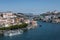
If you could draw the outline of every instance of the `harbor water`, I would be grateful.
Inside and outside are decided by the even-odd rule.
[[[26,31],[22,34],[9,37],[7,36],[0,36],[0,40],[60,40],[60,22],[59,24],[49,23],[39,21],[36,23],[38,23],[37,27],[35,29],[31,29],[27,31]],[[40,27],[40,25],[41,25],[41,26]]]

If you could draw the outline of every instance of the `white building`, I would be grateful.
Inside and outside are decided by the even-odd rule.
[[[30,23],[30,20],[24,20],[25,23]]]
[[[15,14],[14,16],[12,12],[4,12],[3,14],[3,18],[12,18],[16,17]]]

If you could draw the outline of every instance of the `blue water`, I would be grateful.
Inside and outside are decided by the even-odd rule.
[[[29,30],[20,35],[12,36],[13,37],[2,36],[1,35],[0,40],[60,40],[60,24],[56,24],[43,22],[38,21],[38,25],[37,28]],[[42,25],[42,27],[38,26],[41,25]]]

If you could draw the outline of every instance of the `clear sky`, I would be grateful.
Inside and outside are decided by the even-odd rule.
[[[49,11],[51,11],[55,10],[60,11],[60,0],[0,0],[0,11],[11,11],[16,12],[29,13],[39,14],[42,13]]]

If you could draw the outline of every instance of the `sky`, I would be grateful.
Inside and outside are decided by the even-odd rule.
[[[15,12],[28,13],[40,14],[48,11],[54,11],[55,10],[60,11],[60,0],[0,0],[0,11],[4,12],[5,11],[11,11]]]

